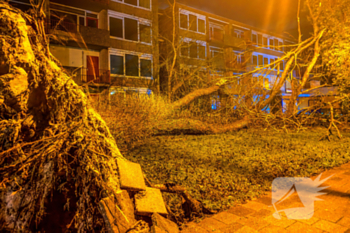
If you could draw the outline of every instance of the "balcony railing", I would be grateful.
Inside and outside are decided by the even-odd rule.
[[[97,70],[90,70],[86,68],[83,68],[82,71],[82,79],[88,82],[103,84],[110,84],[111,81],[110,70],[105,70],[101,69]]]
[[[76,33],[78,30],[78,25],[75,23],[63,20],[55,19],[50,18],[52,19],[46,19],[45,25],[46,33],[49,33],[51,29],[52,30],[58,30],[67,32]]]

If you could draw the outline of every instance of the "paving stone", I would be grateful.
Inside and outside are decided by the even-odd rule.
[[[181,231],[181,233],[208,233],[210,232],[198,226],[194,226],[192,227],[186,228]]]
[[[270,209],[262,209],[250,215],[250,216],[255,217],[264,218],[268,216],[273,216],[271,215],[275,212],[274,211],[272,207],[270,211]]]
[[[271,224],[263,219],[255,217],[248,217],[246,218],[242,218],[236,221],[239,223],[243,225],[245,225],[250,227],[256,230],[259,230]]]
[[[276,219],[275,217],[271,216],[266,217],[265,220],[271,224],[277,226],[284,228],[285,228],[291,225],[297,221],[289,219],[288,218],[282,215],[281,219]]]
[[[252,209],[256,211],[260,211],[259,210],[268,208],[268,205],[265,205],[265,204],[254,201],[250,201],[246,204],[244,204],[244,207]]]
[[[319,220],[319,218],[313,217],[309,219],[296,220],[299,222],[300,222],[304,223],[308,225],[312,225],[313,224]]]
[[[226,212],[222,212],[218,214],[217,214],[212,217],[213,218],[226,224],[231,224],[235,222],[239,219],[239,217],[233,214]]]
[[[224,233],[230,233],[237,232],[241,227],[242,229],[243,225],[239,223],[235,222],[236,223],[233,223],[227,226],[228,227],[220,228],[220,230]]]
[[[227,212],[234,214],[238,216],[245,216],[255,213],[256,211],[252,209],[241,206],[237,206],[230,208]]]
[[[158,227],[162,230],[166,232],[173,233],[178,233],[179,231],[177,224],[171,221],[170,220],[163,217],[156,213],[155,212],[152,216],[152,221],[153,225]]]
[[[297,233],[301,232],[306,233],[322,233],[323,231],[315,227],[308,225],[304,223],[298,222],[296,222],[285,229],[292,233]]]
[[[228,225],[224,223],[213,218],[206,218],[198,224],[198,226],[209,231],[210,232],[212,232],[220,230],[222,228],[224,228]]]
[[[121,159],[117,159],[117,163],[119,172],[120,180],[120,185],[122,189],[125,189],[133,191],[141,191],[146,190],[146,187],[143,174],[141,168],[140,164],[134,163]]]
[[[268,206],[271,206],[272,204],[272,200],[270,196],[265,196],[267,197],[263,197],[256,200],[256,202],[258,202],[264,204]]]
[[[348,230],[348,228],[331,222],[325,220],[321,220],[312,225],[313,226],[324,231],[334,233],[334,232],[341,233],[342,233]]]
[[[240,233],[256,233],[259,232],[254,229],[248,226],[244,226],[235,232]]]
[[[154,224],[151,228],[151,233],[168,233],[168,232],[163,230],[157,226],[154,226]]]
[[[259,230],[259,233],[278,233],[276,232],[281,233],[287,233],[289,232],[285,229],[284,228],[272,225],[267,225],[269,226],[262,228],[264,229]]]
[[[346,217],[346,216],[344,217],[337,222],[337,224],[345,227],[350,228],[350,217]]]
[[[338,213],[336,210],[320,209],[321,210],[317,210],[314,214],[314,217],[321,219],[328,220],[326,221],[334,222],[334,223],[338,221],[343,217],[342,213]]]
[[[136,211],[138,215],[143,215],[150,216],[154,213],[158,213],[160,214],[167,215],[167,211],[164,202],[160,189],[150,188],[147,187],[146,190],[136,194],[135,197],[135,203]]]

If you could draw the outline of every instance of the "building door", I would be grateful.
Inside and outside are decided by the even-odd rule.
[[[87,82],[94,80],[94,82],[99,82],[99,57],[95,56],[87,56]]]

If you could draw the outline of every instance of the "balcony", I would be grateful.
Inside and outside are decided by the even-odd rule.
[[[238,48],[242,50],[246,50],[246,46],[247,47],[245,42],[244,39],[235,37],[231,35],[226,35],[228,34],[224,35],[224,42],[225,46],[230,47]]]
[[[84,26],[68,21],[61,20],[57,19],[51,19],[46,20],[45,26],[45,30],[46,34],[55,34],[61,37],[66,37],[66,39],[73,40],[77,42],[82,42],[81,39],[83,39],[85,44],[89,45],[93,45],[104,48],[108,48],[110,43],[110,33],[108,30],[91,27]],[[82,36],[77,36],[79,32]]]
[[[89,83],[89,82],[97,84],[110,84],[111,82],[110,70],[104,70],[102,69],[96,70],[84,68],[82,70],[82,80],[84,80]]]

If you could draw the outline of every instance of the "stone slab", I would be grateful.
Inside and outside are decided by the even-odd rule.
[[[121,159],[117,159],[117,163],[119,172],[120,180],[120,187],[127,190],[134,191],[142,191],[146,190],[146,186],[144,178],[140,164],[135,163]]]
[[[135,195],[135,205],[137,214],[140,215],[150,216],[154,213],[156,213],[166,215],[168,214],[166,209],[162,195],[160,189],[150,188],[147,187],[145,191],[140,192]]]
[[[155,212],[152,216],[152,218],[153,226],[157,227],[166,232],[173,233],[179,233],[179,229],[176,223],[173,222],[168,219],[167,219],[156,213]]]

